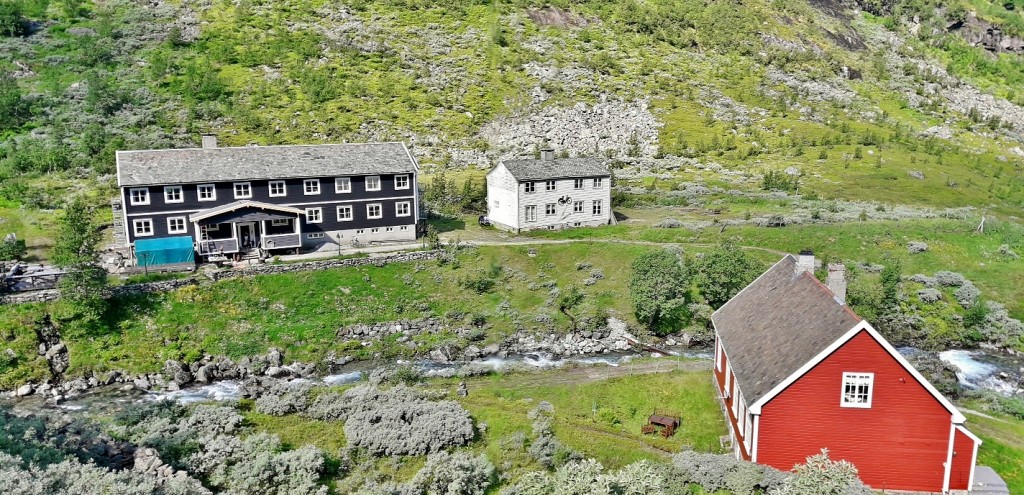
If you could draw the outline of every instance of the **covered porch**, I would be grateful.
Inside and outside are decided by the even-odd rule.
[[[301,220],[304,211],[297,208],[254,201],[243,200],[199,212],[190,216],[190,221],[194,224],[196,235],[196,250],[199,255],[207,256],[243,253],[258,249],[264,251],[284,249],[296,249],[301,247]]]

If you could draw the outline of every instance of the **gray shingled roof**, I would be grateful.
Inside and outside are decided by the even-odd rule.
[[[845,305],[838,302],[830,290],[809,272],[795,273],[796,260],[792,255],[788,255],[712,315],[712,320],[727,354],[738,384],[748,405],[752,405],[856,325],[861,319]]]
[[[602,160],[590,158],[560,158],[547,161],[532,159],[524,159],[508,160],[502,162],[512,175],[518,180],[543,180],[578,177],[587,177],[610,176],[608,165]]]
[[[412,173],[416,166],[402,142],[381,143],[269,146],[122,151],[117,152],[119,186],[131,186],[211,182],[278,178],[320,177],[375,174]]]

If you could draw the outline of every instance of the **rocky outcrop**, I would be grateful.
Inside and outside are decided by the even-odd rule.
[[[52,376],[55,380],[59,380],[70,364],[70,356],[66,345],[61,339],[61,335],[52,322],[49,314],[46,314],[37,326],[35,330],[39,344],[38,353],[46,359]]]
[[[964,20],[952,22],[947,26],[947,30],[959,34],[971,45],[981,47],[988,51],[998,53],[1006,52],[1015,53],[1024,53],[1024,39],[1004,34],[1000,27],[977,17],[976,12],[969,12]]]

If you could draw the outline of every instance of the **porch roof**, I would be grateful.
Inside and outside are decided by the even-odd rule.
[[[201,222],[216,217],[219,223],[246,221],[257,221],[279,219],[291,219],[304,214],[304,210],[292,207],[248,200],[242,200],[201,211],[190,216],[190,220],[194,222]]]

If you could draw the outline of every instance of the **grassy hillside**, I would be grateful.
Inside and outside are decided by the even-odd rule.
[[[800,176],[799,191],[829,198],[863,199],[938,207],[967,206],[1018,216],[1024,203],[1022,132],[1024,65],[1019,54],[988,54],[953,33],[913,30],[907,20],[918,14],[928,28],[969,10],[1012,31],[1022,15],[993,1],[960,1],[955,9],[935,10],[926,2],[885,2],[896,7],[857,14],[832,2],[626,1],[459,1],[442,3],[401,0],[326,2],[320,0],[165,2],[155,6],[126,0],[66,2],[18,0],[20,36],[0,36],[0,179],[0,219],[17,217],[16,210],[58,209],[69,195],[88,193],[100,204],[109,196],[115,149],[195,145],[199,132],[216,132],[227,145],[398,139],[409,141],[424,165],[486,167],[502,157],[531,152],[544,135],[568,154],[607,156],[615,161],[625,184],[638,185],[641,177],[660,177],[659,189],[692,181],[738,191],[759,190],[764,172],[789,168]],[[3,227],[46,247],[45,222],[7,221]]]

